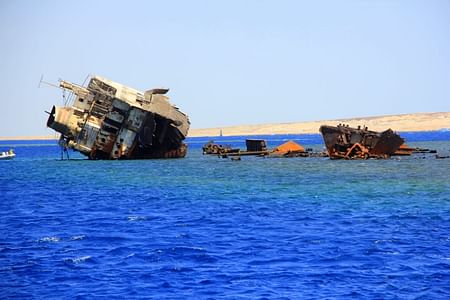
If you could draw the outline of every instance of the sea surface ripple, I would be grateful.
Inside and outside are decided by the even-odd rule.
[[[60,160],[59,148],[52,143],[2,142],[1,148],[14,147],[18,156],[14,161],[0,161],[0,298],[77,299],[312,299],[450,299],[450,159],[438,159],[426,154],[385,160],[335,161],[324,158],[267,159],[249,156],[237,161],[202,155],[200,146],[207,140],[191,138],[189,142],[189,154],[184,160],[90,161],[73,152],[70,160]],[[448,153],[450,141],[437,138],[428,141],[418,134],[411,144],[433,148]],[[322,146],[316,136],[296,136],[297,140],[320,150]],[[289,137],[269,136],[269,144],[273,147]],[[241,145],[245,137],[233,137],[222,141]]]

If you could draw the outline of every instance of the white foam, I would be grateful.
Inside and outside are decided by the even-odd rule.
[[[60,241],[60,238],[58,237],[44,237],[42,238],[41,238],[37,241],[40,242],[51,242],[55,243]]]
[[[129,216],[128,219],[128,221],[142,221],[147,220],[147,217],[143,216]]]
[[[85,235],[80,235],[76,236],[73,236],[69,239],[73,241],[74,240],[83,240],[85,237]]]
[[[82,257],[71,258],[65,259],[65,261],[70,262],[76,264],[84,262],[90,259],[92,257],[90,256],[80,256]]]

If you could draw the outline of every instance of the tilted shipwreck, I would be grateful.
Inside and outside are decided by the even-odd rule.
[[[93,76],[86,87],[61,80],[59,85],[62,89],[71,91],[75,95],[73,104],[62,107],[53,106],[46,125],[61,134],[60,145],[80,152],[91,159],[136,159],[159,158],[180,158],[186,156],[187,146],[183,142],[188,132],[190,124],[188,117],[175,106],[170,103],[166,94],[169,89],[154,89],[142,92],[98,76]]]
[[[339,124],[338,126],[332,126],[322,125],[319,130],[322,134],[329,157],[333,159],[357,159],[380,158],[388,158],[396,153],[396,152],[404,142],[404,139],[390,129],[380,132],[371,131],[366,127],[353,128],[346,125]]]

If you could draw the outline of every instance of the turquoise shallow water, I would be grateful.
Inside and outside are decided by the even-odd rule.
[[[18,158],[0,162],[1,203],[0,210],[0,298],[89,298],[256,299],[340,298],[433,299],[450,297],[450,159],[436,160],[432,154],[383,160],[353,161],[334,161],[323,158],[267,159],[246,156],[241,162],[202,155],[200,147],[207,139],[190,139],[188,158],[175,160],[106,161],[89,161],[72,152],[70,160],[59,161],[60,150],[53,144],[38,142],[2,142],[5,148],[14,144]],[[450,145],[445,133],[431,136],[417,134],[409,136],[412,145],[437,149],[447,155]],[[318,136],[294,136],[297,140],[318,150],[323,146]],[[274,146],[290,136],[269,136],[269,144]],[[243,136],[221,139],[242,146]]]

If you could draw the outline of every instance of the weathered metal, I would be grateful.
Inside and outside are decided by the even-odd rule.
[[[311,153],[307,151],[306,152],[304,147],[295,142],[291,140],[290,140],[280,145],[273,149],[272,150],[269,155],[272,157],[309,157]]]
[[[259,139],[246,139],[246,147],[248,152],[256,152],[267,151],[267,144],[265,140]]]
[[[169,89],[155,89],[149,90],[144,93],[99,76],[93,76],[86,87],[81,86],[65,81],[60,81],[60,87],[75,94],[74,104],[62,107],[53,106],[46,125],[61,134],[60,145],[78,151],[92,159],[141,159],[148,158],[180,158],[186,156],[187,146],[183,142],[188,132],[190,124],[187,115],[183,113],[175,106],[170,103],[166,94]]]
[[[230,145],[224,145],[218,144],[213,141],[210,141],[203,146],[202,151],[203,149],[203,154],[216,155],[223,158],[231,157],[246,156],[252,155],[259,156],[263,156],[268,154],[270,152],[267,150],[266,141],[262,140],[246,139],[246,145],[247,149],[248,150],[244,151],[239,148],[234,148]]]
[[[413,154],[415,152],[416,148],[412,148],[410,147],[405,143],[403,143],[395,152],[393,155],[398,156],[409,156]]]
[[[214,141],[209,141],[209,142],[205,144],[202,148],[203,152],[203,154],[214,154],[216,155],[229,153],[238,152],[241,150],[237,148],[233,148],[229,145],[225,145],[214,143]]]
[[[409,156],[413,154],[422,153],[437,153],[437,151],[435,150],[424,148],[415,147],[415,148],[410,147],[406,144],[404,142],[399,148],[393,155],[398,156]]]
[[[361,128],[362,127],[354,128],[340,124],[337,126],[332,126],[322,125],[319,130],[322,134],[329,157],[333,159],[356,159],[379,158],[387,158],[394,154],[405,141],[397,134],[390,129],[380,132],[370,131],[367,127]]]
[[[305,148],[297,143],[291,140],[288,141],[274,148],[272,152],[281,154],[285,154],[291,152],[305,152]]]
[[[305,151],[304,147],[292,141],[288,141],[271,150],[267,149],[267,143],[265,140],[255,139],[246,139],[246,150],[242,150],[238,148],[233,148],[230,146],[224,146],[219,144],[215,144],[212,140],[203,146],[203,154],[215,154],[223,158],[232,157],[230,158],[245,156],[277,157],[317,157],[322,155],[318,153],[313,153],[311,149]]]
[[[222,153],[221,157],[223,158],[236,156],[240,157],[241,156],[265,156],[269,154],[270,152],[267,148],[267,144],[265,140],[259,139],[246,139],[246,150],[242,152],[239,148],[237,152],[235,150],[234,152]]]

